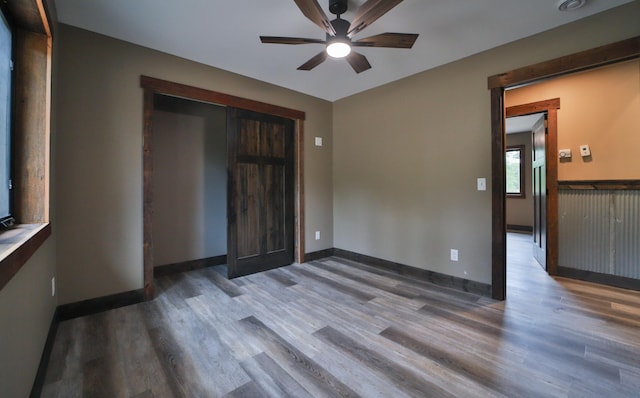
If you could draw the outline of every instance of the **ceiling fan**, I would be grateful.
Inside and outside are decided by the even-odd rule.
[[[311,70],[326,60],[328,56],[336,58],[345,58],[357,74],[372,68],[365,56],[352,50],[353,47],[411,48],[419,34],[389,33],[384,33],[352,41],[353,36],[360,32],[401,2],[403,0],[368,0],[357,10],[355,19],[351,23],[339,17],[348,10],[348,0],[329,0],[329,11],[338,17],[330,21],[316,0],[293,0],[306,17],[326,32],[326,40],[307,38],[269,36],[260,36],[261,42],[266,43],[297,45],[302,44],[325,44],[327,49],[319,53],[297,68],[299,70]]]

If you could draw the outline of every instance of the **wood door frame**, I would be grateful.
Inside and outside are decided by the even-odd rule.
[[[305,112],[204,89],[150,77],[142,75],[140,79],[140,85],[144,92],[143,97],[143,265],[144,297],[146,301],[154,298],[154,292],[153,235],[152,231],[153,219],[153,151],[151,141],[153,133],[154,94],[170,96],[263,113],[294,120],[294,261],[300,263],[304,262],[305,237],[304,232],[304,188],[303,145]]]
[[[490,91],[491,117],[492,219],[492,298],[503,301],[506,297],[506,199],[504,194],[505,188],[505,166],[504,153],[506,145],[504,95],[505,89],[547,79],[623,61],[640,58],[640,35],[628,39],[536,64],[488,77],[488,87]],[[555,180],[557,185],[557,176]]]
[[[547,187],[546,204],[546,269],[549,275],[557,275],[558,257],[558,184],[557,172],[558,170],[557,145],[557,112],[560,107],[560,98],[556,98],[536,102],[512,106],[505,109],[505,118],[541,113],[546,113],[545,165],[546,172],[545,177]]]

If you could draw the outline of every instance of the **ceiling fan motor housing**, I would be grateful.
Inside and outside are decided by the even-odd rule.
[[[347,33],[350,26],[350,22],[347,21],[339,18],[337,18],[333,20],[332,19],[331,23],[336,33],[335,37],[340,38],[347,39]],[[327,40],[330,41],[328,40],[334,36],[327,34]]]
[[[335,15],[339,15],[343,14],[347,11],[348,7],[348,1],[346,0],[329,0],[329,11]]]

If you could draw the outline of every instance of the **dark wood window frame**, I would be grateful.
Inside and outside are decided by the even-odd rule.
[[[52,33],[44,0],[17,0],[8,2],[5,9],[15,26],[14,37],[14,92],[13,127],[12,136],[14,216],[20,224],[14,229],[0,234],[0,290],[4,287],[46,240],[51,235],[51,226],[49,222],[50,99],[52,46]]]
[[[294,164],[295,183],[294,204],[295,209],[294,222],[295,226],[294,235],[295,244],[294,261],[304,263],[304,248],[305,244],[304,227],[304,189],[303,154],[304,121],[306,116],[304,112],[231,95],[141,75],[140,84],[144,91],[143,106],[143,264],[144,294],[145,300],[151,300],[154,296],[154,290],[153,237],[152,233],[153,211],[152,183],[153,173],[153,149],[151,144],[153,131],[152,123],[154,107],[154,94],[172,96],[263,113],[294,120],[295,125]]]
[[[492,298],[504,301],[506,297],[506,198],[504,194],[505,184],[505,164],[504,155],[506,139],[505,134],[505,121],[506,113],[504,105],[504,93],[505,89],[542,80],[598,67],[614,63],[640,58],[640,36],[639,36],[536,64],[488,77],[488,87],[490,91],[491,117],[492,208]],[[557,212],[557,203],[547,203],[550,208],[554,206]],[[554,184],[557,189],[557,175]]]
[[[525,149],[525,145],[514,145],[510,146],[507,146],[505,153],[512,151],[519,151],[519,177],[519,193],[514,193],[506,192],[506,196],[509,198],[518,198],[522,199],[526,198],[525,173],[525,164],[526,158]]]

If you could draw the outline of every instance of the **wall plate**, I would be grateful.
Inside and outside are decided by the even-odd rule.
[[[580,152],[582,157],[590,156],[591,154],[589,145],[581,145],[580,148]]]
[[[571,149],[562,149],[560,150],[559,151],[559,157],[560,159],[564,159],[571,158]]]

